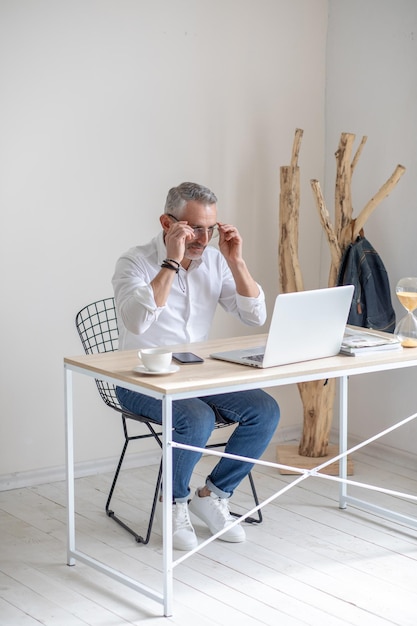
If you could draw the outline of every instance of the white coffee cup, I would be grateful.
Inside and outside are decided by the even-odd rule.
[[[172,359],[172,352],[164,348],[147,348],[139,350],[138,355],[143,365],[147,370],[155,372],[166,371],[170,367]]]

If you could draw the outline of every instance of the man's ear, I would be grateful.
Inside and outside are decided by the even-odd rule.
[[[165,232],[168,230],[171,224],[171,222],[169,216],[166,214],[162,214],[159,219],[162,227]]]

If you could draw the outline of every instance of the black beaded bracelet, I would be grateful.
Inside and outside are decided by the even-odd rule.
[[[163,262],[166,263],[174,263],[178,268],[180,267],[180,263],[179,262],[175,260],[170,258],[165,258]]]
[[[161,264],[161,268],[163,268],[170,269],[174,271],[178,274],[179,270],[179,265],[177,268],[173,266],[173,265],[166,261],[165,261]]]

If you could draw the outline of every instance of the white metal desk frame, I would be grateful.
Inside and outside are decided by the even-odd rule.
[[[83,367],[65,363],[66,467],[67,475],[67,565],[75,565],[75,560],[82,562],[152,599],[164,606],[164,616],[171,616],[173,608],[173,571],[176,566],[222,534],[221,532],[200,543],[198,547],[174,560],[172,552],[172,507],[168,505],[172,500],[172,448],[177,447],[199,451],[216,456],[223,456],[251,461],[256,464],[291,469],[300,475],[283,488],[235,521],[235,525],[298,484],[310,476],[314,476],[339,482],[339,508],[346,508],[349,503],[394,520],[417,527],[417,519],[380,507],[347,495],[347,488],[349,484],[384,493],[417,501],[417,496],[398,492],[354,481],[347,478],[347,456],[388,433],[415,419],[417,412],[352,448],[347,449],[348,397],[348,376],[352,375],[417,366],[417,354],[415,360],[399,361],[352,369],[349,367],[350,357],[346,361],[346,370],[337,372],[330,370],[324,374],[300,377],[296,374],[283,379],[220,386],[216,388],[210,388],[210,394],[249,389],[279,386],[312,380],[331,378],[339,378],[339,454],[311,470],[307,470],[261,460],[235,456],[212,450],[202,449],[173,442],[170,437],[172,430],[172,400],[187,398],[203,395],[198,389],[188,392],[164,394],[141,388],[139,378],[136,385],[123,382],[123,386],[134,391],[138,390],[162,401],[163,429],[163,482],[166,496],[163,503],[163,592],[159,593],[153,589],[76,549],[75,538],[74,431],[72,372],[102,379],[114,384],[120,384],[120,380]],[[340,467],[339,476],[331,476],[319,472],[338,459]]]

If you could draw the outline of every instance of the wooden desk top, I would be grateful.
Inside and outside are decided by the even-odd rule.
[[[261,369],[225,362],[210,358],[212,352],[252,347],[266,343],[266,335],[251,335],[240,337],[212,340],[205,342],[172,346],[173,351],[192,351],[205,359],[204,364],[190,364],[180,365],[179,371],[172,374],[153,376],[133,372],[133,368],[140,364],[136,350],[122,351],[72,357],[65,357],[64,362],[65,366],[72,370],[80,370],[96,377],[109,377],[118,381],[123,387],[123,382],[131,384],[163,394],[180,394],[185,392],[202,391],[222,387],[230,387],[242,385],[265,387],[365,373],[408,367],[417,365],[417,348],[406,348],[400,351],[376,352],[354,357],[342,355],[270,368]]]

